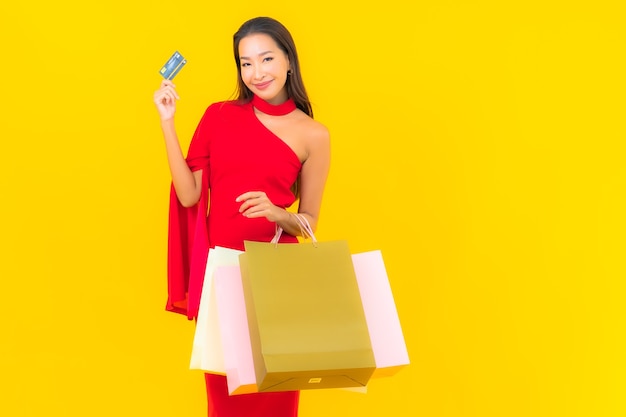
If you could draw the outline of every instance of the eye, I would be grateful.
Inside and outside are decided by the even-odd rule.
[[[250,65],[250,63],[244,62],[245,63],[241,63],[241,67],[251,66]]]
[[[268,62],[273,60],[275,58],[271,57],[265,57],[264,60],[264,62]]]

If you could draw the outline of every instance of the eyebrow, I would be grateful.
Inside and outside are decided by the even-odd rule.
[[[266,52],[259,53],[258,56],[261,56],[269,54],[275,52],[273,51],[264,51]],[[241,56],[240,55],[240,59],[250,59],[249,57]]]

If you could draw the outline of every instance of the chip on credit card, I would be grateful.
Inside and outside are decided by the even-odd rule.
[[[172,80],[178,73],[187,62],[185,58],[177,51],[170,57],[170,58],[162,68],[161,67],[160,73],[164,78],[168,80]]]

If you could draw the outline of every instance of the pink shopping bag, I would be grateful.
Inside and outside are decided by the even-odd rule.
[[[240,270],[239,265],[231,266],[218,266],[214,274],[215,293],[217,302],[217,312],[221,337],[223,357],[229,395],[234,395],[258,392],[249,331],[247,315]]]
[[[399,318],[381,252],[379,250],[351,255],[360,292],[376,364],[376,368],[372,377],[392,376],[410,363]]]

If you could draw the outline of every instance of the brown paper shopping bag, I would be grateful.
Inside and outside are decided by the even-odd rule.
[[[278,244],[276,237],[272,243],[245,241],[245,252],[239,256],[257,383],[259,391],[278,391],[323,388],[362,387],[366,385],[376,367],[375,361],[362,303],[348,245],[346,241],[317,242],[293,244]]]

